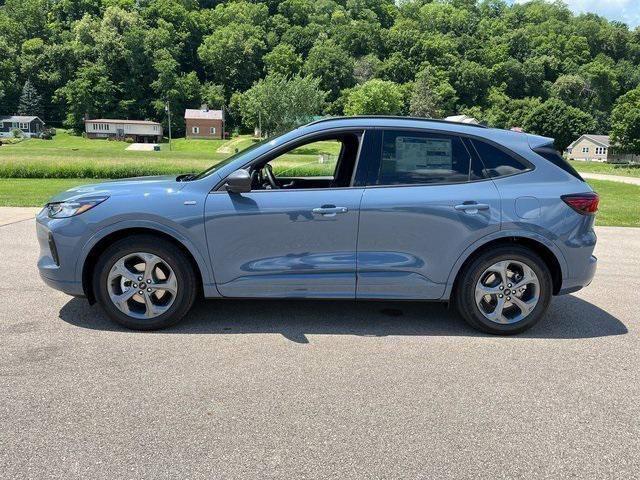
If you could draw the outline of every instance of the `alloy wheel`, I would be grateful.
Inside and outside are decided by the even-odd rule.
[[[176,275],[167,262],[157,255],[145,252],[136,252],[124,256],[114,263],[107,278],[107,286],[109,297],[115,306],[122,312],[131,317],[142,319],[152,319],[166,312],[174,302],[178,289]]]
[[[535,309],[540,297],[540,283],[536,274],[530,267],[521,261],[511,260],[504,260],[495,263],[485,270],[479,278],[475,288],[475,300],[478,308],[484,317],[493,322],[500,324],[510,324],[518,322],[524,319]]]

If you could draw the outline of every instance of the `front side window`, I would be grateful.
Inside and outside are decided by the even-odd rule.
[[[483,164],[483,176],[489,178],[494,178],[514,174],[528,170],[528,166],[525,165],[506,152],[488,143],[474,139],[473,138],[472,143],[478,154]]]
[[[299,144],[292,148],[256,163],[250,167],[250,171],[252,179],[252,190],[287,190],[349,187],[352,183],[358,155],[360,143],[363,137],[362,132],[346,132],[327,136]]]
[[[589,153],[589,147],[583,147],[582,149],[582,153]]]
[[[466,182],[472,179],[471,166],[471,156],[460,138],[444,134],[432,134],[408,131],[384,131],[383,136],[382,158],[377,179],[377,185],[420,184],[440,184]]]
[[[216,128],[214,127],[210,127],[210,134],[216,134]]]
[[[20,122],[19,127],[20,129],[25,130],[29,128],[29,124],[27,123]]]
[[[199,134],[199,127],[194,126],[193,128],[192,126],[192,133],[195,134]]]

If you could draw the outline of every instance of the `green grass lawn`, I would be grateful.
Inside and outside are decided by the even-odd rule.
[[[576,161],[568,161],[578,172],[607,174],[625,176],[640,177],[640,166],[634,167],[627,165],[620,165],[596,162]]]
[[[249,136],[241,136],[230,140],[197,140],[180,138],[173,141],[171,152],[167,143],[162,144],[159,152],[126,151],[128,143],[101,139],[91,140],[70,134],[60,129],[53,140],[29,139],[14,145],[0,146],[0,178],[123,178],[136,176],[189,173],[201,171],[233,154],[250,146],[256,141]],[[339,142],[324,141],[283,155],[274,166],[277,172],[285,170],[294,175],[330,174],[335,166],[335,159],[339,151]],[[319,156],[324,153],[329,157],[328,163],[320,163]]]
[[[51,140],[30,139],[14,145],[3,145],[0,149],[0,178],[119,178],[143,175],[185,173],[201,171],[227,157],[230,153],[219,153],[215,151],[229,141],[221,140],[199,140],[179,139],[173,140],[171,152],[167,143],[162,144],[159,152],[126,151],[129,143],[96,139],[91,140],[70,134],[63,130],[58,130],[58,134]],[[252,143],[251,137],[242,137],[238,143],[243,149]]]
[[[0,206],[43,206],[49,198],[58,193],[78,185],[103,181],[98,179],[6,179],[2,178],[0,181]]]
[[[600,196],[599,210],[596,219],[596,225],[603,226],[613,226],[640,227],[640,186],[611,181],[595,180],[587,180],[592,187]]]
[[[594,180],[588,181],[601,197],[596,224],[602,226],[617,226],[640,227],[640,187],[617,182]],[[97,182],[102,180],[79,179],[0,179],[0,206],[42,206],[50,197],[59,192],[78,185]]]

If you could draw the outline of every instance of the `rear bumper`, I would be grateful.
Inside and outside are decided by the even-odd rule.
[[[582,274],[576,278],[567,278],[563,280],[562,287],[558,294],[559,295],[567,294],[575,292],[589,285],[594,278],[597,267],[597,259],[595,256],[591,255],[586,266],[585,267]]]

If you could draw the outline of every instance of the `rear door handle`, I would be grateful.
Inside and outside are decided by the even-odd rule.
[[[325,205],[319,208],[315,208],[311,211],[315,214],[326,216],[334,216],[338,214],[348,213],[348,207],[337,207],[333,205]]]
[[[457,205],[456,204],[454,208],[459,211],[463,211],[470,214],[475,213],[481,210],[489,210],[490,205],[481,203],[471,202],[465,202],[465,203]]]

